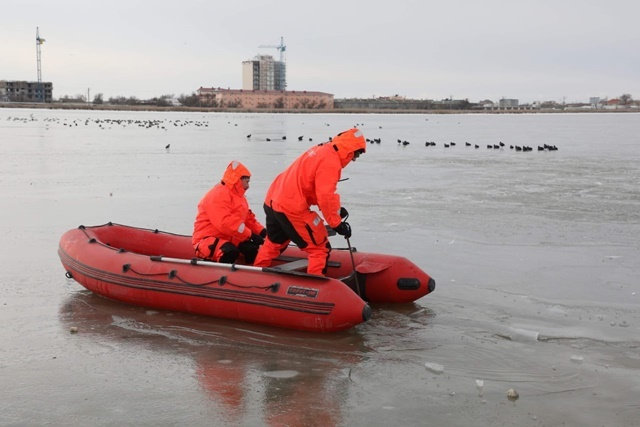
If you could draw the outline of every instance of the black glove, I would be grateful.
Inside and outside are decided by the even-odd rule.
[[[263,238],[263,239],[266,238],[267,234],[267,230],[268,229],[264,228],[263,229],[259,234],[259,236]]]
[[[257,234],[253,233],[249,239],[247,240],[250,242],[255,245],[262,245],[264,242],[264,238],[261,236]]]
[[[253,264],[260,246],[259,244],[253,242],[251,237],[238,245],[239,252],[243,254],[245,259],[246,263],[250,265]]]
[[[343,236],[347,239],[351,237],[352,232],[351,227],[348,222],[341,222],[338,226],[333,228],[337,233]]]
[[[340,208],[340,212],[339,214],[342,219],[344,219],[349,215],[347,209],[343,207]]]

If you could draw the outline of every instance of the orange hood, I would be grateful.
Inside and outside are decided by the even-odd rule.
[[[225,171],[221,181],[228,185],[232,187],[239,182],[242,176],[251,176],[250,171],[243,164],[238,161],[233,160],[227,167]]]
[[[331,143],[337,151],[343,168],[352,160],[356,151],[360,150],[365,153],[366,149],[366,141],[361,131],[357,127],[346,131],[342,132],[332,139]]]

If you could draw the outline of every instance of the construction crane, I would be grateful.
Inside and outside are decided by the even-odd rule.
[[[43,103],[45,99],[42,83],[41,60],[41,45],[45,42],[44,38],[40,37],[39,32],[39,27],[37,27],[36,32],[36,39],[37,61],[37,95],[40,99]]]
[[[283,56],[284,51],[285,53],[286,47],[283,41],[283,37],[281,36],[280,44],[278,45],[261,45],[257,47],[260,48],[275,48],[279,50],[280,54],[280,62],[283,62],[284,57]]]

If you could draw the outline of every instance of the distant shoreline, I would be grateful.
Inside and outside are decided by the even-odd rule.
[[[308,114],[527,114],[552,113],[640,113],[639,109],[616,109],[612,110],[594,109],[573,109],[567,108],[562,110],[554,109],[509,109],[497,110],[443,109],[426,110],[422,109],[310,109],[306,110],[298,109],[257,109],[235,108],[194,107],[178,106],[124,105],[73,103],[21,103],[9,102],[0,104],[0,108],[15,108],[38,109],[65,110],[125,111],[157,111],[180,112],[212,112],[235,113],[271,113]]]

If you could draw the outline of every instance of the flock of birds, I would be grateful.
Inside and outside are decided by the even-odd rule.
[[[516,145],[510,144],[508,149],[525,152],[533,151],[533,147],[525,145]],[[556,145],[543,144],[537,146],[537,151],[557,151],[558,149]],[[499,140],[498,144],[487,144],[485,148],[495,150],[500,150],[506,147],[506,144]],[[286,141],[287,139],[286,135],[281,137],[266,137],[265,141],[269,142],[274,141]],[[381,144],[382,140],[381,138],[366,138],[366,141],[370,144]],[[473,147],[475,150],[480,148],[480,144],[472,144],[468,142],[464,142],[465,147]],[[398,145],[403,146],[410,145],[410,142],[406,140],[398,139],[397,140]],[[457,143],[452,141],[447,143],[443,143],[444,148],[456,147]],[[434,147],[438,145],[435,141],[428,141],[424,143],[426,147]],[[298,141],[303,141],[305,137],[302,135],[297,137]],[[252,138],[252,134],[247,134],[246,137],[248,141]],[[313,141],[313,138],[308,138],[308,141]],[[331,141],[332,137],[328,137],[328,141]]]
[[[509,149],[526,152],[529,151],[533,151],[533,147],[524,145],[514,145],[510,144]],[[557,151],[558,149],[556,145],[543,144],[542,146],[538,145],[537,148],[538,151]],[[490,149],[499,150],[504,148],[507,145],[501,141],[497,144],[487,144],[485,148]],[[456,146],[456,142],[451,142],[447,143],[444,143],[444,148],[448,148]],[[465,142],[465,146],[468,147],[474,146],[474,149],[479,149],[480,145],[476,144],[472,144],[468,142]],[[405,146],[410,144],[409,141],[403,140],[398,139],[398,144]],[[438,145],[433,141],[428,141],[424,143],[426,147],[434,146]]]
[[[520,151],[524,152],[533,151],[533,147],[525,145],[516,145],[510,144],[509,149],[516,151]],[[537,146],[537,151],[557,151],[558,147],[556,145],[544,144]],[[486,144],[486,149],[497,150],[505,149],[506,144],[500,141],[496,144]],[[281,137],[266,137],[265,141],[269,142],[274,141],[287,141],[286,135]],[[382,138],[366,138],[366,141],[370,144],[382,144]],[[396,139],[399,146],[407,146],[411,144],[409,141],[401,139]],[[464,142],[465,147],[473,147],[475,150],[480,148],[480,144],[472,144],[466,141]],[[449,148],[457,146],[456,142],[451,141],[447,143],[443,143],[444,148]],[[425,147],[436,147],[437,143],[434,141],[425,141]],[[305,137],[302,135],[297,137],[298,141],[303,141]],[[252,134],[247,134],[246,137],[248,141],[252,138]],[[359,127],[363,124],[357,124],[353,127]],[[308,141],[313,141],[313,138],[308,138]],[[326,140],[331,141],[331,136]],[[378,126],[378,129],[382,129],[382,126]],[[326,127],[330,125],[325,122]]]
[[[77,127],[81,125],[87,126],[96,125],[101,129],[111,129],[115,126],[118,127],[136,126],[136,127],[149,129],[153,128],[166,130],[172,126],[175,128],[180,128],[190,126],[201,127],[205,128],[209,126],[209,121],[183,120],[165,120],[153,119],[144,120],[122,119],[90,119],[92,118],[70,120],[58,118],[44,118],[43,121],[48,125],[52,123],[59,124],[65,127]],[[38,121],[38,119],[32,115],[28,117],[15,117],[9,116],[5,119],[8,121],[16,121],[24,123]]]
[[[283,136],[279,138],[275,138],[267,137],[265,139],[267,142],[280,140],[281,141],[285,141],[287,140],[287,136]],[[298,136],[298,141],[303,141],[304,139],[304,135]],[[247,134],[249,135],[246,135],[247,140],[249,140],[252,138],[252,134]],[[309,141],[313,141],[313,138],[309,137],[308,140]]]
[[[170,128],[181,128],[190,126],[194,126],[200,128],[209,128],[209,121],[204,121],[175,119],[177,120],[166,120],[150,119],[146,120],[120,119],[90,119],[92,118],[70,120],[58,118],[44,118],[43,121],[47,123],[47,129],[49,123],[53,123],[60,124],[66,127],[72,127],[96,125],[101,129],[112,129],[114,126],[121,127],[133,126],[141,128],[166,130]],[[8,121],[30,122],[39,120],[33,114],[28,117],[13,117],[9,116],[5,119]],[[523,145],[516,145],[510,144],[508,148],[515,151],[524,152],[533,151],[534,147]],[[537,146],[537,151],[558,151],[557,145],[543,144]],[[500,141],[498,143],[486,144],[486,149],[495,150],[501,150],[506,148],[506,144]],[[266,137],[264,140],[268,142],[273,141],[287,141],[287,136],[279,137]],[[367,138],[366,141],[370,144],[382,144],[382,138]],[[457,142],[450,141],[442,144],[445,149],[455,147]],[[397,139],[397,144],[405,147],[411,144],[408,140]],[[465,141],[463,146],[479,149],[480,145],[476,143],[473,144]],[[425,141],[425,147],[436,147],[438,144],[434,141]],[[300,134],[297,138],[298,141],[305,141],[305,136]],[[246,134],[247,141],[252,139],[252,134]],[[166,144],[165,149],[169,152],[170,144]],[[353,127],[361,127],[365,124],[357,124]],[[307,141],[312,142],[314,138],[308,137]],[[238,126],[238,124],[232,124],[229,120],[228,124]],[[377,127],[382,130],[382,125]],[[324,125],[330,126],[329,122]],[[331,137],[327,138],[330,142]]]

